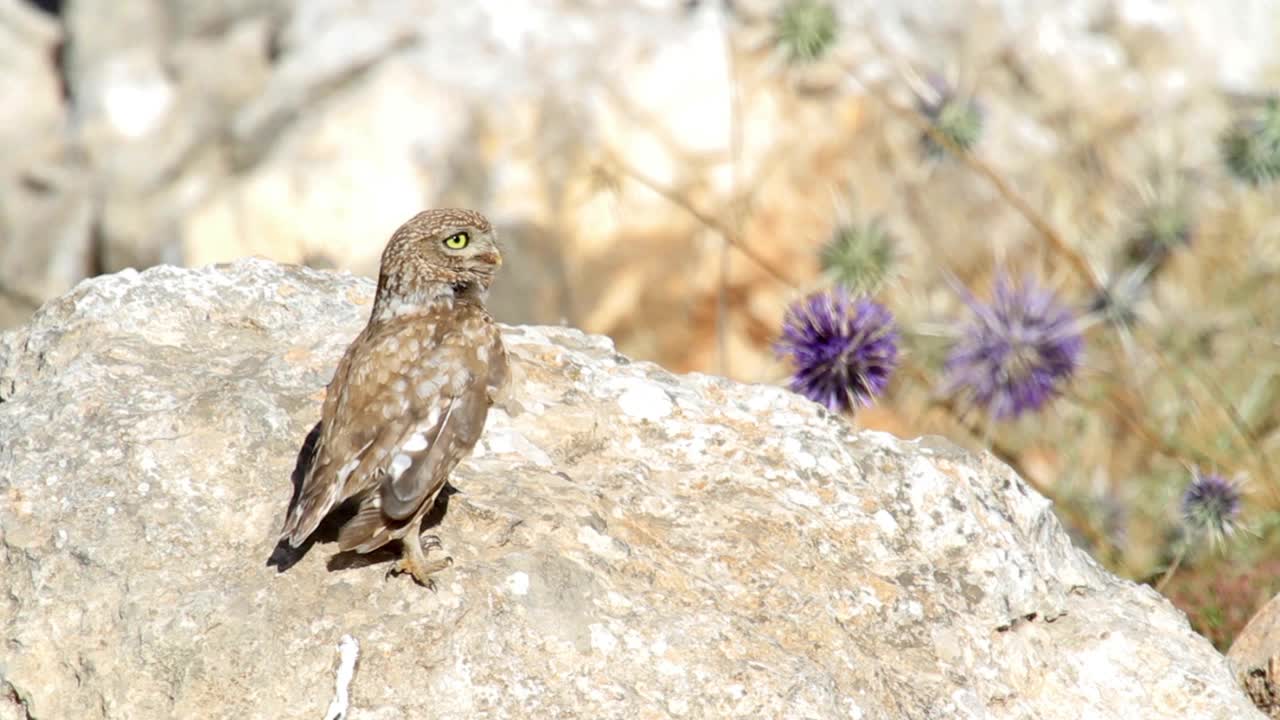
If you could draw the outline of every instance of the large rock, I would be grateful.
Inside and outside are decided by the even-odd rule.
[[[853,432],[846,422],[777,387],[742,385],[705,375],[677,376],[616,354],[608,341],[563,328],[507,327],[516,375],[511,402],[493,412],[480,447],[460,468],[437,531],[456,562],[434,594],[403,578],[384,579],[387,556],[343,559],[322,541],[282,573],[267,565],[291,491],[290,475],[338,356],[366,319],[373,287],[364,279],[253,260],[195,271],[164,267],[93,279],[41,309],[29,325],[0,337],[0,556],[8,590],[0,601],[0,716],[43,718],[322,717],[334,692],[339,640],[349,634],[361,651],[350,688],[351,718],[597,717],[994,718],[1259,718],[1234,683],[1225,661],[1153,590],[1114,578],[1071,545],[1046,502],[1003,465],[936,440],[902,441],[883,434]]]
[[[11,327],[24,321],[44,300],[64,293],[89,274],[92,266],[90,225],[92,214],[85,163],[76,158],[67,143],[67,121],[56,60],[64,35],[56,21],[23,0],[0,0],[0,108],[0,197],[0,327]]]
[[[1280,718],[1280,595],[1276,595],[1257,612],[1234,640],[1227,654],[1236,672],[1239,681],[1259,708],[1265,710],[1271,718]]]

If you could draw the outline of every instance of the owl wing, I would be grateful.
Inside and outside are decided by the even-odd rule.
[[[453,469],[472,449],[481,435],[491,403],[490,383],[495,363],[501,363],[504,375],[506,358],[498,338],[497,328],[489,324],[479,326],[463,323],[461,329],[445,337],[436,352],[422,360],[423,375],[416,379],[419,386],[428,385],[440,388],[409,414],[411,420],[399,433],[379,469],[376,485],[364,498],[356,515],[343,526],[339,536],[339,549],[367,552],[403,535],[411,524],[429,510]]]
[[[368,346],[366,329],[346,350],[327,389],[321,415],[320,430],[311,464],[304,475],[297,501],[289,511],[280,537],[296,548],[313,532],[327,513],[342,500],[340,496],[346,477],[350,475],[361,457],[369,447],[374,435],[373,428],[360,428],[349,421],[351,368],[364,362]]]
[[[438,388],[421,384],[423,369],[448,362],[447,353],[439,353],[439,338],[446,324],[419,317],[367,328],[348,348],[330,381],[322,411],[321,428],[313,462],[303,480],[299,498],[282,529],[282,537],[295,547],[301,544],[336,505],[377,485],[380,468],[390,459],[390,453],[410,425],[419,421],[418,412],[437,394]],[[427,398],[417,398],[416,391],[427,391]]]

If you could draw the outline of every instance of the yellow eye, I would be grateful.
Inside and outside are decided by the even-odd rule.
[[[465,248],[469,243],[469,234],[464,232],[460,232],[452,235],[445,239],[444,243],[446,247],[457,250]]]

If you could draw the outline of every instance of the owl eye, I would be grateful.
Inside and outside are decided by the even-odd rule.
[[[465,248],[469,243],[469,234],[465,232],[459,232],[447,237],[444,241],[444,245],[449,248],[457,250]]]

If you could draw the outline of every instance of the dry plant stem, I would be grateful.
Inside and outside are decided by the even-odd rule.
[[[961,148],[913,109],[901,107],[869,86],[864,84],[869,93],[893,112],[914,124],[955,157],[959,158],[972,170],[987,179],[1004,199],[1028,221],[1049,243],[1057,254],[1065,258],[1085,282],[1095,291],[1102,290],[1102,284],[1082,255],[1064,241],[1060,234],[1023,198],[1011,188],[1001,175],[974,154]]]
[[[1274,481],[1275,476],[1267,456],[1257,444],[1247,424],[1219,384],[1199,371],[1193,363],[1184,363],[1180,366],[1205,390],[1210,402],[1219,406],[1227,419],[1255,459],[1261,475],[1268,480],[1267,484],[1273,495],[1279,492]],[[1172,380],[1183,385],[1179,380],[1180,376],[1160,352],[1153,350],[1152,355],[1160,365],[1163,373]],[[1228,462],[1223,459],[1213,458],[1213,461],[1221,467],[1236,465],[1236,461]]]
[[[1164,590],[1168,583],[1179,568],[1186,555],[1186,545],[1184,544],[1180,548],[1173,561],[1165,572],[1156,584],[1154,589],[1159,593],[1163,594]]]
[[[1185,367],[1192,377],[1197,381],[1210,393],[1211,397],[1217,398],[1219,404],[1235,431],[1239,434],[1250,451],[1254,455],[1262,474],[1274,495],[1277,491],[1274,481],[1275,477],[1268,458],[1258,445],[1254,441],[1248,425],[1233,404],[1226,396],[1225,390],[1213,379],[1202,373],[1191,364]]]
[[[1139,414],[1131,408],[1123,405],[1119,399],[1109,395],[1111,399],[1109,405],[1113,415],[1127,424],[1129,428],[1142,436],[1148,450],[1175,460],[1189,459],[1201,464],[1217,464],[1218,460],[1196,449],[1185,449],[1177,447],[1135,419]],[[1100,411],[1101,406],[1073,393],[1071,399],[1084,407]]]
[[[730,192],[732,200],[730,210],[733,237],[741,237],[743,225],[743,208],[739,197],[742,138],[741,133],[741,103],[736,52],[731,25],[727,13],[724,17],[726,66],[728,72],[729,98]],[[727,343],[728,289],[731,256],[728,235],[722,234],[719,262],[719,273],[717,293],[717,351],[720,375],[728,376],[730,372]]]
[[[796,288],[800,283],[772,264],[755,250],[744,243],[729,225],[698,208],[675,192],[658,184],[629,166],[615,159],[612,164],[620,174],[637,182],[660,195],[665,199],[686,211],[701,223],[721,234],[729,244],[737,249],[774,279],[789,287]]]

